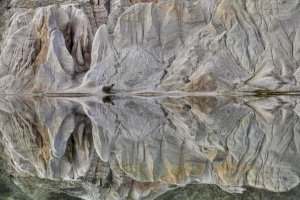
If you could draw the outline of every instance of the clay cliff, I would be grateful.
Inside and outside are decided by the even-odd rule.
[[[36,1],[14,1],[6,4],[14,13],[10,19],[4,13],[2,21],[7,27],[3,34],[0,62],[0,84],[2,92],[11,93],[19,92],[26,93],[60,93],[64,92],[87,93],[101,92],[102,86],[114,84],[114,92],[226,92],[267,90],[284,92],[299,91],[299,22],[299,4],[298,0],[280,1],[266,0],[248,1],[216,0],[212,1],[198,0],[135,1],[118,0],[73,1],[66,3],[58,0],[55,5],[39,7]]]

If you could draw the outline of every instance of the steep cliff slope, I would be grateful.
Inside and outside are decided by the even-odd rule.
[[[20,1],[13,1],[8,5],[14,9],[20,7],[12,17],[3,39],[0,60],[0,84],[2,91],[11,93],[18,92],[43,92],[100,92],[103,86],[114,84],[113,91],[118,92],[164,92],[168,91],[209,92],[270,90],[287,92],[299,90],[299,25],[298,20],[300,16],[299,1],[295,0],[282,1],[268,0],[247,1],[217,0],[211,1],[197,0],[134,1],[124,0],[97,0],[87,2],[72,1],[67,4],[59,4],[35,9],[26,9],[26,3]],[[31,1],[26,1],[29,6]]]

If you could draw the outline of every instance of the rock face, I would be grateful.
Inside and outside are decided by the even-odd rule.
[[[45,93],[77,92],[82,93],[89,92],[101,92],[101,87],[113,83],[115,92],[168,92],[172,91],[199,92],[215,92],[267,90],[286,92],[299,90],[299,23],[299,0],[279,1],[268,0],[248,1],[216,0],[212,1],[196,0],[135,1],[123,0],[95,0],[93,1],[72,1],[73,4],[57,5],[38,8],[36,10],[18,9],[11,19],[10,25],[3,37],[0,61],[0,75],[1,91],[10,93],[19,92],[30,93],[34,92]],[[9,6],[15,9],[23,1],[12,1]]]
[[[278,192],[288,191],[299,184],[300,143],[299,138],[299,103],[297,99],[281,98],[262,99],[250,98],[243,102],[238,99],[207,97],[160,98],[152,99],[105,97],[100,102],[98,98],[30,98],[7,97],[1,100],[0,127],[2,141],[8,161],[20,177],[34,176],[52,181],[66,181],[66,184],[80,184],[84,191],[70,192],[70,194],[85,199],[119,199],[125,198],[138,199],[145,198],[152,199],[176,186],[180,186],[195,182],[206,184],[214,184],[229,192],[238,193],[242,192],[244,187],[253,187]]]
[[[23,92],[26,93],[36,92],[43,93],[60,91],[80,84],[82,77],[90,67],[91,61],[91,51],[94,34],[99,26],[106,23],[112,27],[117,19],[126,8],[133,4],[129,2],[117,1],[103,1],[86,2],[81,4],[63,5],[51,5],[47,7],[42,7],[35,10],[19,10],[12,16],[9,28],[4,34],[4,38],[0,58],[0,86],[3,91],[9,93]],[[22,2],[16,1],[12,1],[8,6],[22,6]],[[32,2],[23,2],[25,5],[30,6]]]
[[[15,183],[24,191],[30,191],[29,187],[39,187],[38,192],[27,192],[28,198],[39,199],[49,195],[45,188],[52,188],[82,199],[153,199],[166,192],[191,183],[210,184],[217,185],[227,192],[240,193],[247,187],[264,189],[275,192],[289,191],[300,183],[300,148],[299,99],[290,96],[266,98],[250,97],[206,96],[216,92],[220,93],[256,91],[258,95],[273,92],[299,92],[300,26],[298,22],[300,12],[298,0],[243,0],[95,0],[57,1],[53,2],[38,0],[6,0],[0,2],[0,93],[19,94],[0,97],[0,147],[5,150],[1,157],[12,170],[11,174]],[[67,96],[82,93],[104,93],[113,96],[93,96],[73,98]],[[148,95],[171,92],[175,97],[160,96],[147,98],[140,93]],[[46,93],[42,96],[28,95],[33,93]],[[205,92],[205,96],[196,96]],[[140,97],[132,97],[138,93]]]

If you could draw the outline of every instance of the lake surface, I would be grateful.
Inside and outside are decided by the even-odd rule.
[[[0,100],[0,147],[2,152],[0,162],[0,199],[112,199],[256,199],[300,199],[299,183],[300,167],[300,96],[288,96],[202,96],[160,97],[89,96],[79,97],[64,96],[60,97],[40,96],[2,96]]]

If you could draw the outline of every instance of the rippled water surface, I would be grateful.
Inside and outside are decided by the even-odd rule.
[[[83,97],[33,97],[3,96],[0,100],[0,146],[1,150],[0,171],[0,199],[89,199],[93,200],[104,199],[238,199],[300,199],[299,185],[300,165],[300,96],[282,96],[262,97],[252,96],[234,97],[212,96],[158,97],[87,96]]]

